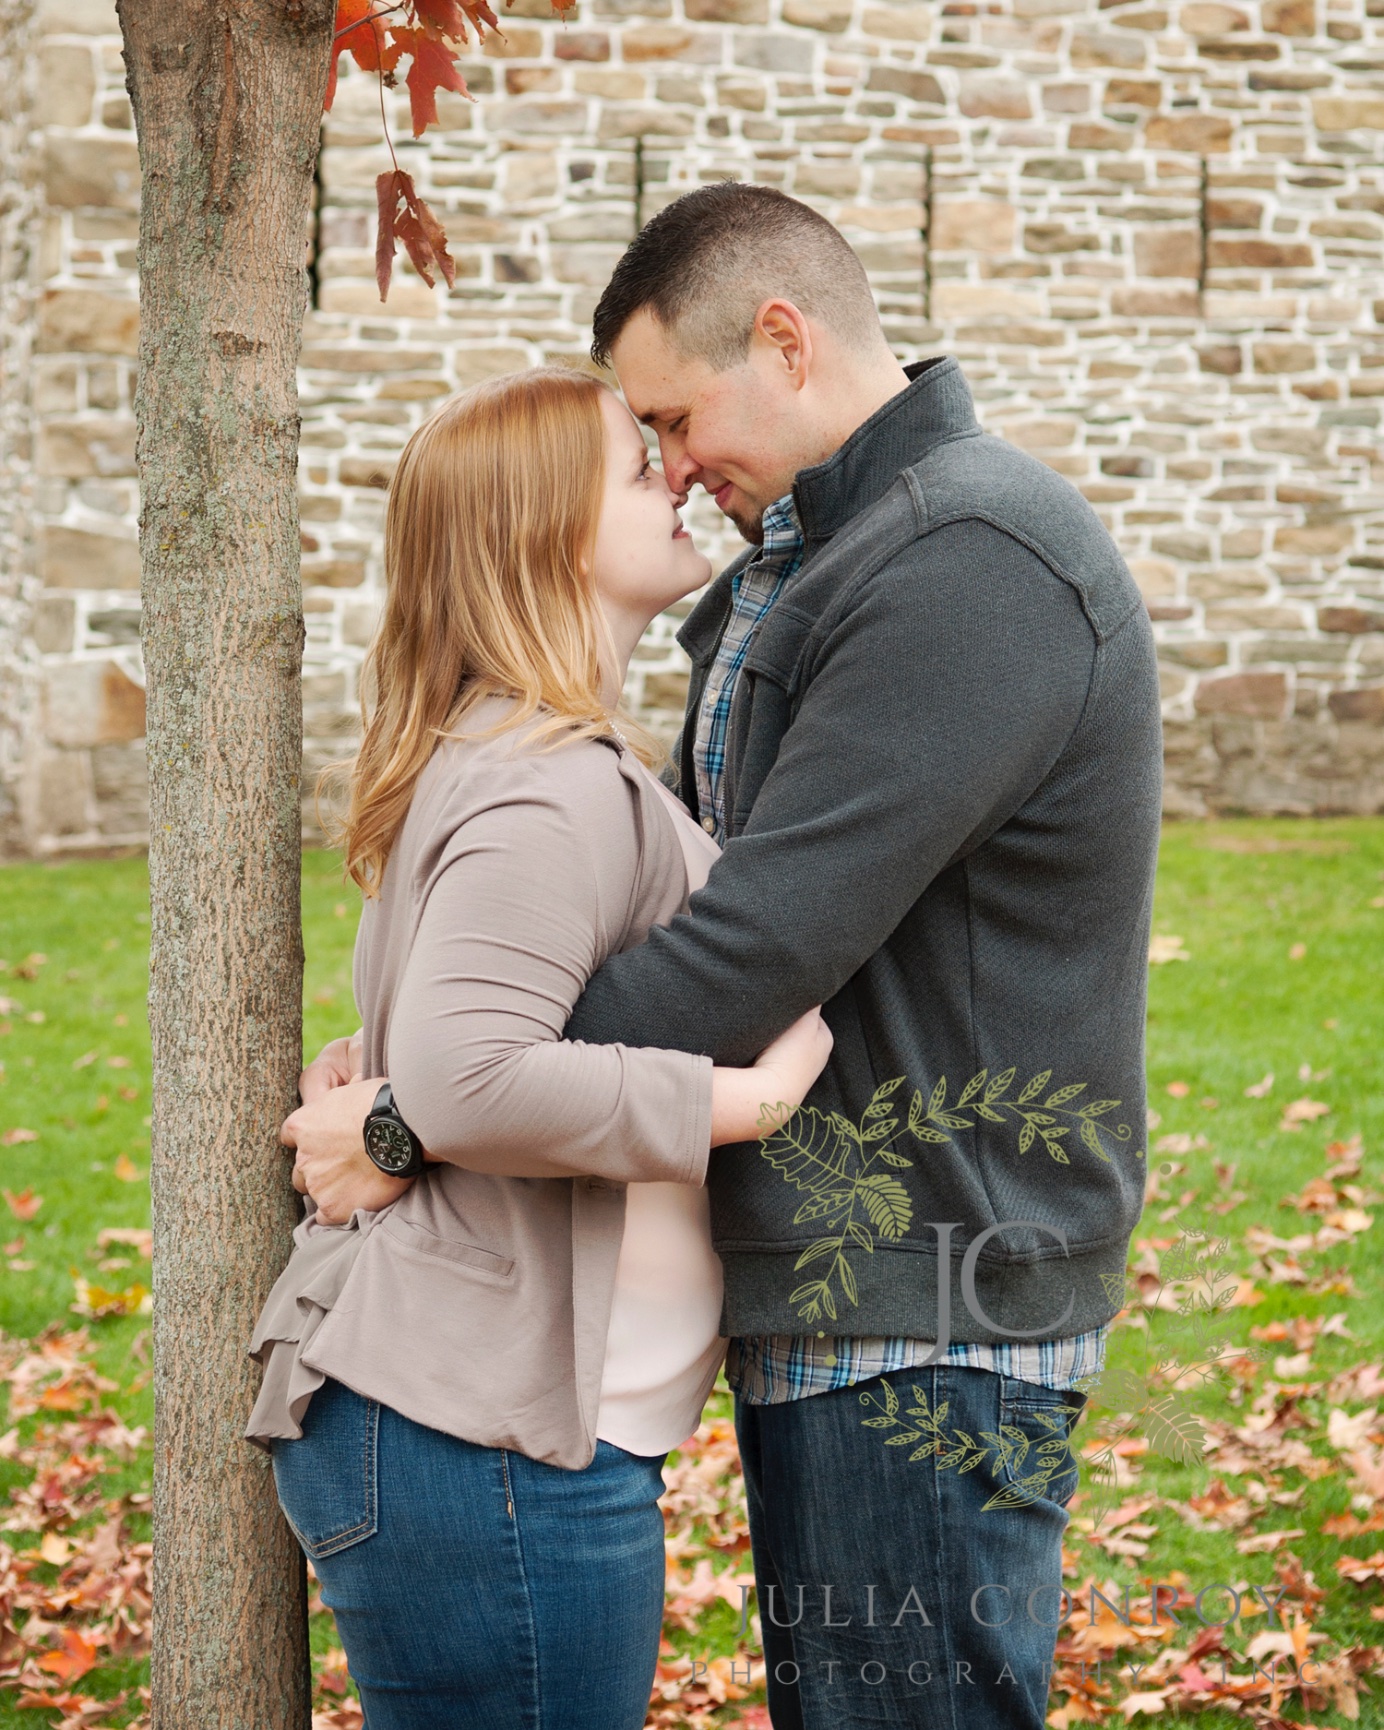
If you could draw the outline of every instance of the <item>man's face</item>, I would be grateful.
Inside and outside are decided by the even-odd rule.
[[[761,542],[763,511],[788,491],[803,460],[798,451],[805,430],[798,425],[799,397],[778,375],[774,354],[753,343],[745,363],[718,373],[706,361],[681,354],[652,314],[646,308],[635,314],[613,345],[612,360],[627,402],[637,419],[657,433],[666,482],[680,502],[700,484],[748,542]]]

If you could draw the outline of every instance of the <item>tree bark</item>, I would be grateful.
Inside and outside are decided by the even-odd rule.
[[[245,1353],[254,1318],[286,1255],[298,1211],[276,1130],[293,1104],[301,1051],[300,799],[302,622],[295,475],[298,445],[296,369],[306,297],[305,240],[333,20],[332,0],[119,0],[141,163],[141,346],[137,402],[150,807],[155,1397],[153,1726],[161,1730],[301,1730],[311,1719],[303,1560],[277,1508],[268,1460],[241,1439],[258,1376]]]

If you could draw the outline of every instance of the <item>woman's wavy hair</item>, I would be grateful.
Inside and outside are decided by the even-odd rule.
[[[338,777],[349,772],[349,800],[340,828],[347,871],[369,898],[378,894],[388,856],[406,817],[419,778],[442,736],[459,737],[468,710],[487,695],[513,695],[517,705],[491,733],[526,723],[541,708],[549,712],[530,735],[534,739],[610,735],[612,714],[601,701],[602,675],[613,653],[608,627],[596,600],[591,565],[605,475],[604,383],[574,369],[542,368],[488,380],[442,406],[406,443],[390,488],[385,525],[386,600],[362,676],[363,740],[353,765],[336,765]],[[617,715],[638,756],[652,765],[662,753],[628,716]]]

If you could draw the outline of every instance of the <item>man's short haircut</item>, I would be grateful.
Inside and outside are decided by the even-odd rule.
[[[765,300],[783,297],[823,324],[850,347],[863,350],[885,343],[874,300],[862,263],[833,225],[806,205],[770,187],[726,181],[685,194],[651,218],[621,258],[594,314],[592,356],[599,365],[609,365],[613,345],[633,316],[646,307],[682,353],[704,359],[719,372],[742,363],[748,351],[756,313]]]

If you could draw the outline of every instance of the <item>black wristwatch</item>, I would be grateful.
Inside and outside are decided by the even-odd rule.
[[[422,1145],[395,1107],[390,1083],[381,1086],[364,1124],[364,1142],[366,1153],[375,1166],[388,1175],[400,1178],[410,1178],[421,1174],[425,1168]]]

